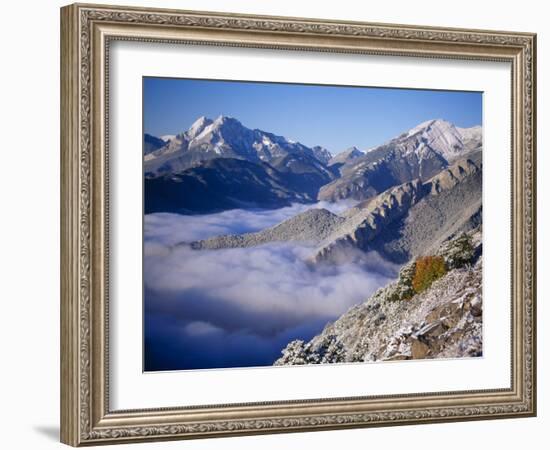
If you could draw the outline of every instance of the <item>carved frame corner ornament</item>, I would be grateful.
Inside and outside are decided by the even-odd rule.
[[[536,35],[529,33],[441,28],[203,12],[75,4],[61,9],[61,344],[61,441],[74,446],[154,440],[321,430],[342,428],[529,416],[536,414],[536,135]],[[507,389],[332,399],[299,400],[152,410],[110,411],[108,391],[108,194],[108,112],[107,108],[109,43],[114,40],[128,40],[344,53],[372,54],[434,58],[506,61],[512,66],[512,133],[512,330],[511,387]]]

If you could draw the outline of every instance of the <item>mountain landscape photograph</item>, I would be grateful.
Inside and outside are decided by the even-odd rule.
[[[481,92],[145,77],[143,81],[143,359],[145,372],[340,363],[365,363],[483,356],[482,236],[483,96]]]

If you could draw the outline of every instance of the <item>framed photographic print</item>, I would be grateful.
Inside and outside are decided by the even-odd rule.
[[[535,283],[535,143],[536,35],[528,33],[456,29],[75,4],[61,9],[62,171],[61,440],[73,446],[99,444],[528,416],[536,414]]]

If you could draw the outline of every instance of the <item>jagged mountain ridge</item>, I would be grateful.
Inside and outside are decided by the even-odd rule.
[[[318,161],[325,165],[332,156],[329,151],[318,145],[312,148],[278,135],[257,129],[249,129],[236,119],[228,116],[220,116],[214,120],[202,116],[194,122],[188,130],[177,135],[164,146],[146,156],[145,161],[145,171],[148,176],[157,176],[181,171],[198,165],[204,161],[219,158],[229,158],[242,159],[252,162],[270,162],[275,159],[290,155],[296,155]]]
[[[349,160],[339,168],[341,176],[330,183],[322,187],[318,196],[319,200],[334,201],[350,198],[364,200],[373,197],[389,188],[418,178],[422,180],[428,179],[451,164],[457,159],[481,148],[481,127],[461,129],[448,122],[439,119],[425,122],[382,145],[372,149],[362,156]]]
[[[144,165],[146,185],[155,188],[146,190],[146,196],[157,196],[146,201],[153,208],[145,208],[148,212],[157,211],[195,213],[215,212],[225,208],[250,207],[275,208],[288,205],[288,201],[313,202],[317,199],[332,201],[351,198],[357,200],[370,199],[391,188],[416,179],[423,181],[443,170],[459,157],[481,149],[481,126],[463,129],[441,120],[434,120],[423,123],[383,145],[372,149],[365,153],[353,147],[335,156],[322,147],[311,148],[274,134],[247,128],[234,118],[221,116],[214,120],[202,116],[186,131],[175,136],[159,147],[162,140],[149,135],[144,136]],[[244,164],[210,164],[219,159],[241,160],[260,166],[252,171],[259,173],[267,171],[274,180],[263,183],[257,178],[248,176],[239,182],[238,177]],[[221,197],[225,194],[218,189],[222,175],[233,180],[240,189],[230,188],[231,196]],[[268,186],[279,186],[269,196],[264,189]],[[204,205],[189,197],[198,194]],[[217,183],[218,187],[205,184],[208,180]],[[175,185],[175,192],[167,191]],[[267,198],[271,198],[266,204],[261,203]],[[208,196],[210,191],[213,195],[211,201]]]
[[[322,244],[314,258],[316,262],[342,259],[350,248],[358,248],[362,250],[377,249],[390,259],[405,262],[419,251],[436,242],[441,242],[457,231],[477,224],[476,217],[480,214],[481,204],[481,155],[479,151],[474,158],[467,158],[459,160],[424,183],[419,178],[390,189],[370,200],[359,204],[348,213],[350,219]],[[434,209],[442,218],[428,213]],[[394,240],[394,252],[387,244]]]

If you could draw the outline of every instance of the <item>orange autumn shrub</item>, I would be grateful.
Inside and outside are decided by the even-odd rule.
[[[420,293],[429,287],[436,280],[441,277],[448,271],[444,259],[440,256],[425,256],[417,258],[415,265],[415,272],[412,281],[412,287],[416,293]]]

